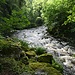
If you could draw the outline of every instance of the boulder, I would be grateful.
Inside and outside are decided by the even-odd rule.
[[[26,56],[28,56],[28,58],[35,57],[36,53],[33,51],[28,51],[27,53],[26,51]]]
[[[50,54],[43,54],[37,57],[37,61],[42,62],[48,63],[52,64],[53,56]]]

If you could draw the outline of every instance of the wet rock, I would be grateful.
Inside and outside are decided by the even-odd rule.
[[[53,56],[50,54],[43,54],[39,56],[38,56],[37,60],[40,62],[43,62],[52,64]]]
[[[26,56],[28,56],[28,58],[35,57],[36,55],[37,54],[33,51],[28,51],[27,53],[26,51]]]

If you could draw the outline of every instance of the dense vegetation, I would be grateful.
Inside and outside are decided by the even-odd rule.
[[[42,15],[44,15],[42,17],[44,18],[45,22],[48,27],[48,31],[53,35],[57,37],[64,38],[70,38],[68,39],[70,42],[74,42],[75,38],[74,40],[75,36],[75,0],[51,0],[53,1],[49,0],[51,1],[48,0],[45,4],[44,8],[43,6],[43,11]]]
[[[52,55],[46,53],[45,49],[41,48],[29,48],[27,43],[19,40],[18,39],[10,38],[9,37],[17,30],[39,26],[44,24],[45,25],[48,27],[48,32],[54,36],[56,37],[65,38],[69,40],[70,42],[74,42],[75,44],[75,0],[0,0],[0,74],[3,75],[5,73],[9,75],[18,75],[25,72],[33,75],[39,69],[44,71],[44,73],[47,72],[48,74],[49,75],[61,75],[60,72],[62,72],[62,68],[59,64],[55,62],[52,56]],[[46,60],[47,58],[49,60]],[[45,60],[43,60],[44,58]],[[39,57],[36,57],[37,56]],[[51,72],[52,71],[54,72]]]
[[[38,26],[39,25],[46,24],[48,27],[48,31],[55,36],[66,38],[65,37],[72,39],[74,39],[75,37],[74,38],[75,34],[75,24],[74,26],[75,22],[75,0],[39,0],[41,1],[37,0],[38,1],[34,0],[12,0],[14,1],[10,0],[1,0],[0,3],[0,33],[5,36],[9,35],[11,35],[9,34],[14,32],[14,30],[19,29],[29,28]]]

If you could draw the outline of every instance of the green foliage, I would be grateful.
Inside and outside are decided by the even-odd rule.
[[[56,69],[60,71],[62,74],[63,72],[63,66],[59,64],[54,60],[52,62],[52,66]]]
[[[20,29],[27,28],[30,23],[26,17],[23,11],[21,9],[20,11],[16,12],[18,11],[13,11],[12,16],[10,18],[10,22],[13,22],[11,23],[12,27],[12,28],[16,29]]]
[[[75,33],[75,24],[74,26],[75,22],[75,4],[74,6],[75,0],[70,1],[72,0],[63,0],[65,1],[61,0],[52,0],[54,1],[49,1],[51,2],[47,1],[43,8],[42,13],[42,17],[43,17],[45,22],[48,27],[48,31],[52,34],[59,37],[63,37],[64,39],[64,37],[74,38],[74,36],[72,37],[73,36],[71,35],[75,35],[74,31]]]
[[[30,23],[26,17],[24,13],[24,11],[23,13],[20,9],[20,11],[16,12],[18,11],[13,11],[11,16],[9,17],[11,18],[5,18],[7,17],[4,18],[3,16],[2,20],[3,20],[0,24],[0,32],[5,36],[9,35],[10,37],[10,34],[14,32],[14,30],[19,29],[21,29],[28,28]]]
[[[29,63],[28,60],[28,57],[26,56],[22,58],[21,61],[23,63],[26,65],[30,64]]]
[[[27,57],[28,55],[28,58],[31,58],[36,56],[36,53],[33,51],[27,51],[26,54]]]
[[[39,48],[36,48],[35,52],[38,56],[39,55],[46,53],[46,49],[42,48],[43,47],[38,47]]]

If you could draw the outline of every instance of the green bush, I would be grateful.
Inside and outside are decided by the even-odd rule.
[[[53,35],[57,37],[64,38],[68,38],[69,41],[72,41],[69,39],[74,39],[75,38],[75,3],[74,5],[75,1],[75,0],[63,0],[65,1],[61,0],[52,0],[51,2],[47,2],[43,8],[42,14],[43,14],[42,18],[43,17],[45,22],[48,27],[48,32]],[[74,36],[72,36],[73,34]]]
[[[35,53],[38,55],[40,55],[46,53],[46,49],[41,47],[39,47],[35,49]]]
[[[12,24],[11,23],[12,27],[12,28],[17,29],[23,29],[28,27],[30,23],[27,18],[23,11],[21,9],[20,11],[16,12],[18,11],[13,11],[12,13],[12,17],[11,15],[10,20]]]
[[[26,16],[22,10],[17,11],[13,10],[12,13],[12,15],[11,16],[7,18],[8,17],[0,17],[0,33],[5,36],[8,36],[6,35],[10,36],[12,32],[13,34],[14,30],[28,28],[30,24],[30,23]]]

